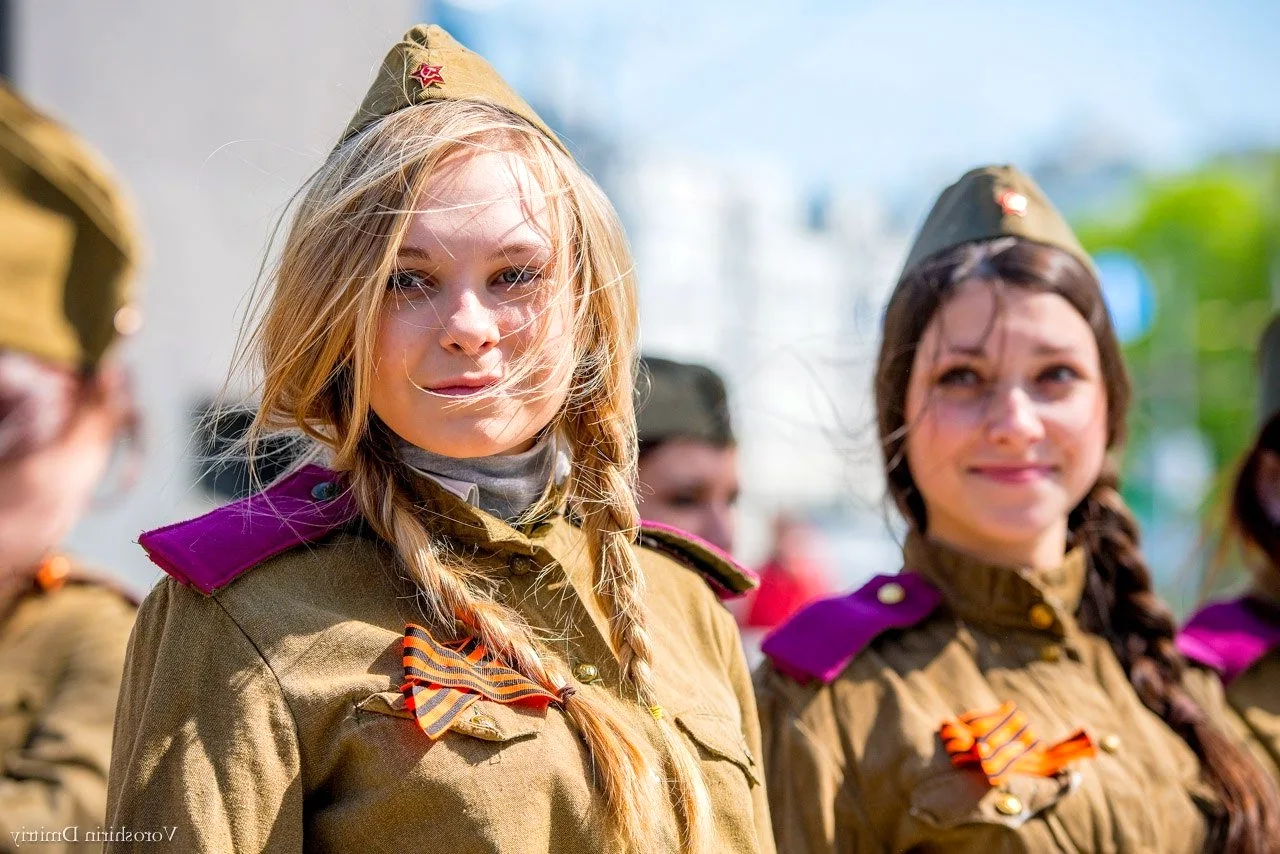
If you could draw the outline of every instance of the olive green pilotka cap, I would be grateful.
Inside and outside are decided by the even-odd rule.
[[[1264,425],[1275,415],[1280,412],[1280,314],[1276,314],[1271,320],[1260,337],[1258,348],[1258,378],[1259,382],[1257,420],[1259,425]]]
[[[692,439],[718,446],[732,445],[734,441],[725,385],[719,374],[704,366],[654,357],[643,357],[636,393],[638,439],[642,443],[655,443],[675,439]]]
[[[942,192],[933,206],[909,251],[900,280],[918,265],[935,255],[963,244],[1007,236],[1014,236],[1065,250],[1083,262],[1088,270],[1093,270],[1092,261],[1065,220],[1031,178],[1010,165],[981,167],[971,170]]]
[[[73,134],[34,108],[9,88],[0,83],[0,349],[17,349],[68,369],[93,369],[119,334],[131,334],[140,326],[141,315],[131,301],[135,262],[139,251],[133,216],[122,191],[102,159]]]
[[[475,101],[500,107],[524,119],[539,129],[560,148],[568,153],[565,146],[535,112],[480,55],[464,47],[442,28],[436,25],[417,25],[408,31],[386,56],[364,99],[342,136],[340,145],[380,119],[414,105],[438,100]]]

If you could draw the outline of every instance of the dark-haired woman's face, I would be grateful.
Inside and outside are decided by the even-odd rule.
[[[1016,565],[1051,566],[1061,561],[1066,541],[1068,515],[1099,477],[1107,446],[1107,403],[1096,340],[1084,317],[1060,295],[1010,287],[998,291],[986,282],[970,281],[960,286],[929,322],[915,355],[906,400],[907,425],[906,458],[915,484],[925,504],[930,536],[980,557]]]

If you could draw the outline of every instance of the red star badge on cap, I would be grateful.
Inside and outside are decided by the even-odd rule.
[[[1028,200],[1026,196],[1013,190],[1006,190],[1000,194],[997,201],[1005,215],[1011,215],[1020,217],[1024,217],[1027,213],[1028,207]]]
[[[433,66],[423,63],[413,72],[409,76],[419,82],[422,88],[426,88],[433,85],[440,85],[444,83],[442,73],[442,66]]]

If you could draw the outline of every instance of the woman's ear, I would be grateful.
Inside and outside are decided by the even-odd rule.
[[[1270,450],[1265,450],[1259,455],[1255,488],[1258,501],[1265,514],[1273,525],[1280,525],[1280,454]]]

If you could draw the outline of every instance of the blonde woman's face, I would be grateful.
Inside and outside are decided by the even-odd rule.
[[[907,463],[926,508],[930,536],[975,555],[1014,565],[1057,565],[1065,550],[1068,516],[1100,476],[1107,445],[1107,404],[1096,341],[1086,319],[1061,296],[1013,287],[1003,290],[1000,303],[991,285],[971,280],[940,308],[927,327],[916,352],[907,391]]]
[[[454,156],[437,170],[416,203],[379,320],[371,398],[372,409],[398,436],[426,450],[458,459],[526,451],[566,402],[573,366],[573,298],[569,288],[550,268],[554,257],[548,208],[542,188],[519,156],[496,151]]]

